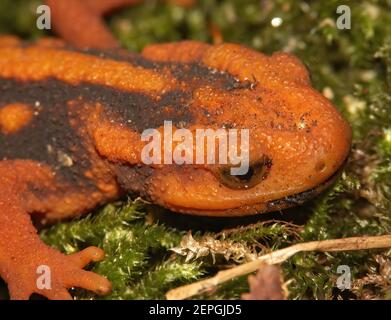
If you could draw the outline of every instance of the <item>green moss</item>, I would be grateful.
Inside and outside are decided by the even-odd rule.
[[[341,179],[336,186],[308,205],[294,210],[298,213],[309,212],[309,218],[300,229],[284,223],[261,223],[223,233],[195,233],[193,245],[207,253],[186,261],[186,257],[171,251],[172,247],[181,248],[184,233],[160,223],[151,223],[147,217],[145,208],[138,204],[130,203],[110,205],[91,216],[79,220],[59,224],[41,234],[45,241],[65,252],[71,253],[90,245],[97,245],[107,252],[106,260],[90,268],[107,276],[114,283],[114,293],[107,299],[162,298],[168,289],[211,275],[221,269],[240,263],[233,254],[226,260],[223,248],[237,245],[247,253],[259,254],[297,242],[351,236],[386,234],[391,231],[391,111],[391,0],[366,0],[358,2],[352,0],[308,1],[285,0],[271,1],[244,0],[200,0],[196,7],[188,9],[151,1],[142,6],[122,10],[108,19],[109,25],[124,47],[137,51],[151,43],[195,39],[212,42],[211,26],[220,31],[225,41],[241,43],[267,53],[279,50],[289,51],[297,55],[308,65],[316,88],[326,93],[351,123],[354,134],[354,146],[350,160]],[[331,299],[339,296],[363,298],[359,292],[342,293],[335,288],[338,265],[349,265],[354,280],[358,280],[379,267],[374,255],[385,252],[364,251],[353,253],[324,254],[314,253],[299,254],[283,265],[286,280],[292,280],[289,286],[291,299]],[[35,28],[34,0],[0,0],[0,32],[17,34],[30,39],[43,34]],[[246,277],[229,282],[207,298],[237,298],[248,289]],[[352,8],[352,30],[335,29],[336,7],[343,4]],[[378,297],[391,297],[381,285],[372,294]],[[75,291],[76,298],[83,299],[93,297],[84,291]],[[273,27],[270,20],[279,16],[283,21],[280,27]],[[214,239],[221,249],[211,248],[210,239]],[[216,264],[210,257],[215,254]]]
[[[43,31],[38,30],[36,27],[36,8],[43,2],[38,0],[18,0],[14,1],[6,0],[0,0],[0,34],[17,34],[25,38],[32,39],[36,38],[43,35]]]

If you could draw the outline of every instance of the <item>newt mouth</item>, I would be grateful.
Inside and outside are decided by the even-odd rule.
[[[195,209],[189,210],[189,208],[171,207],[170,210],[180,213],[202,216],[219,217],[235,217],[248,216],[278,211],[302,205],[320,194],[332,186],[340,177],[348,161],[348,156],[338,170],[326,180],[317,186],[302,192],[282,198],[261,203],[257,203],[250,205],[246,205],[226,210],[199,210]]]
[[[343,163],[337,171],[325,181],[317,186],[302,192],[279,199],[274,200],[267,202],[264,206],[264,208],[253,214],[259,214],[267,212],[273,212],[286,209],[293,207],[302,205],[320,194],[331,187],[340,177],[348,161],[348,156]]]
[[[312,199],[324,191],[329,188],[338,180],[341,175],[344,168],[348,160],[346,159],[342,166],[330,177],[326,181],[315,187],[303,192],[294,195],[286,196],[286,197],[268,202],[267,205],[268,211],[275,211],[285,209],[291,207],[302,205],[306,202]]]

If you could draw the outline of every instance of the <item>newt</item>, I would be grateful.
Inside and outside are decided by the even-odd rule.
[[[77,286],[100,294],[110,293],[111,284],[105,277],[83,269],[89,262],[103,260],[104,254],[100,248],[90,247],[73,255],[65,255],[43,244],[30,218],[50,223],[79,215],[129,194],[139,196],[157,205],[184,214],[226,217],[249,215],[278,210],[302,203],[318,194],[332,183],[348,156],[351,144],[351,128],[328,99],[312,88],[308,69],[292,54],[278,52],[268,56],[237,44],[212,45],[195,41],[149,45],[139,55],[122,49],[103,25],[102,15],[120,6],[133,4],[138,1],[72,0],[48,0],[52,13],[55,30],[67,41],[42,39],[34,43],[26,43],[14,37],[1,37],[0,44],[0,275],[7,283],[11,299],[28,299],[34,293],[53,299],[73,299],[67,289]],[[251,165],[244,176],[232,176],[226,165],[210,164],[198,165],[147,165],[140,160],[140,153],[145,143],[141,139],[142,132],[149,128],[161,129],[165,120],[170,120],[175,128],[186,128],[193,131],[199,128],[249,128]],[[41,265],[51,270],[51,289],[37,287],[37,271]]]

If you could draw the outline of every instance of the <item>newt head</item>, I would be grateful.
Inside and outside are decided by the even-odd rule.
[[[185,97],[178,93],[170,98],[165,96],[166,105],[159,114],[161,127],[156,128],[161,135],[156,145],[162,146],[160,164],[149,160],[147,164],[137,157],[127,162],[137,163],[137,173],[133,169],[129,186],[138,181],[139,191],[154,203],[178,212],[200,215],[221,216],[237,216],[277,210],[301,203],[317,194],[329,185],[347,158],[351,144],[351,129],[333,105],[321,94],[311,87],[308,71],[298,59],[286,53],[276,53],[269,57],[238,45],[204,46],[202,52],[195,54],[193,49],[191,57],[181,54],[182,64],[174,63],[187,71],[187,83],[179,85],[180,89],[190,93]],[[196,156],[201,149],[207,150],[206,142],[197,145],[197,133],[200,129],[226,133],[229,141],[229,132],[237,132],[238,155],[248,150],[248,170],[238,175],[232,174],[232,169],[244,164],[228,162],[219,162],[219,139],[215,139],[215,163],[207,162],[208,155],[204,154],[204,162],[196,162]],[[163,122],[175,118],[172,129],[174,141],[167,144]],[[213,76],[217,73],[223,77],[234,77],[236,82],[229,88]],[[165,56],[160,53],[157,61],[171,62],[176,59],[175,50],[167,50],[171,53]],[[180,156],[182,162],[163,163],[162,157],[169,148],[170,157]],[[197,77],[189,67],[192,63],[208,70],[202,77]],[[117,139],[108,140],[104,154],[110,154]],[[180,145],[185,141],[193,143],[190,148]],[[246,130],[248,134],[248,145],[243,144]],[[125,180],[123,169],[119,174]],[[174,151],[178,144],[182,149]],[[195,43],[181,44],[186,47]],[[138,145],[137,149],[140,154],[142,148]],[[135,139],[130,133],[128,139]],[[186,115],[182,114],[186,105]]]

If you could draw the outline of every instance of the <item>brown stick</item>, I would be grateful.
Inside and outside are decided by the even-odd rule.
[[[314,251],[329,252],[346,251],[372,249],[391,248],[391,235],[384,236],[366,237],[358,237],[338,239],[333,240],[317,241],[297,244],[262,256],[256,260],[230,269],[218,272],[214,277],[207,279],[188,285],[183,286],[169,291],[166,295],[167,300],[180,300],[189,298],[206,292],[231,279],[249,274],[256,271],[263,263],[272,264],[278,264],[285,261],[297,253],[301,252]]]

